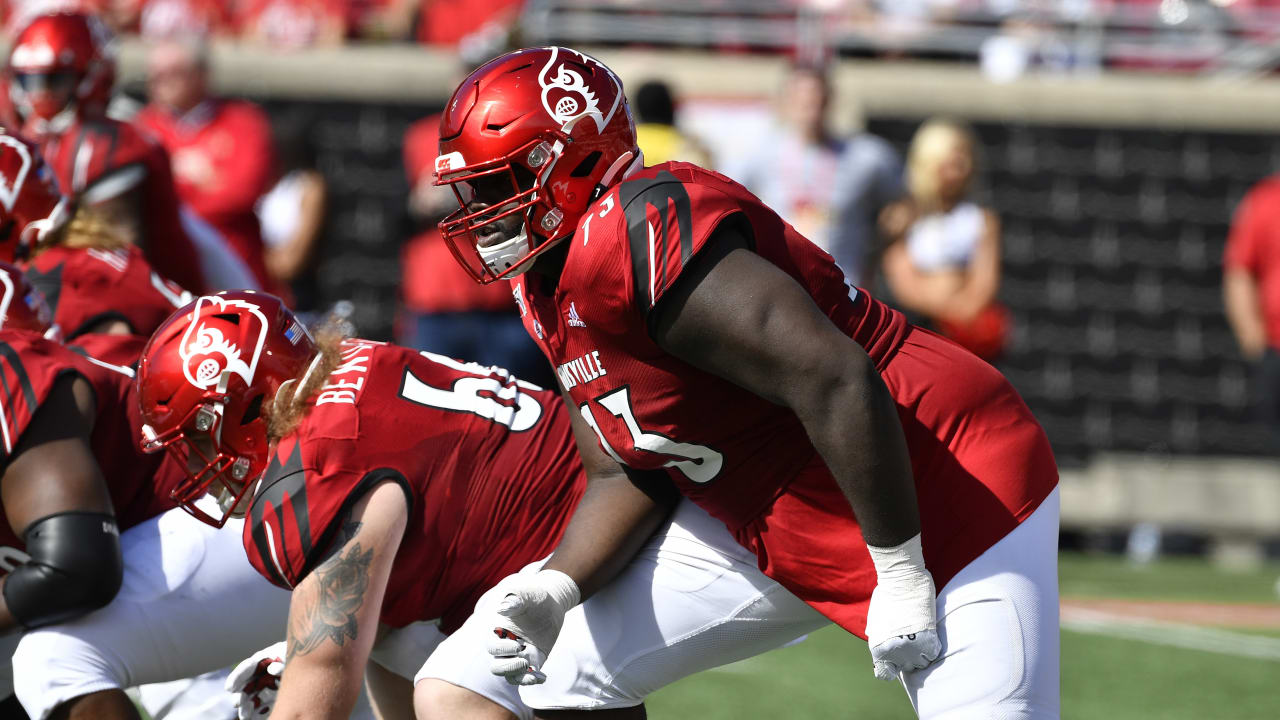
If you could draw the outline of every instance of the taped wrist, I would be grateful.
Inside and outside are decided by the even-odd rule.
[[[921,542],[921,533],[916,535],[899,545],[885,548],[867,545],[867,548],[872,558],[879,582],[883,583],[903,579],[907,579],[926,571]]]
[[[30,629],[69,620],[105,606],[114,598],[122,583],[123,569],[119,533],[115,519],[111,514],[87,512],[67,512],[44,517],[32,523],[26,531],[24,539],[30,560],[10,573],[4,581],[3,595],[9,611],[25,628]]]
[[[580,591],[574,580],[565,573],[551,569],[545,569],[539,571],[534,577],[551,599],[562,612],[566,612],[580,602]]]

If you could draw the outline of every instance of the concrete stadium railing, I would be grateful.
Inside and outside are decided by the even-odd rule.
[[[833,75],[838,97],[833,117],[952,114],[977,120],[1010,120],[1067,124],[1232,130],[1266,130],[1280,127],[1280,80],[1228,81],[1159,74],[1033,75],[1001,85],[989,82],[972,66],[960,64],[850,60],[838,62]],[[464,71],[454,54],[408,46],[363,46],[284,53],[224,42],[211,49],[215,84],[219,91],[263,97],[418,103],[445,99]],[[778,56],[586,48],[617,70],[625,82],[657,77],[667,79],[679,93],[706,98],[737,98],[767,96],[781,85],[786,61]],[[137,41],[122,43],[121,72],[124,80],[139,80],[144,70],[144,48]]]

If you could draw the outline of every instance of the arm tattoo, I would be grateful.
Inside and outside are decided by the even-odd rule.
[[[288,623],[286,663],[296,655],[304,655],[316,649],[327,638],[338,646],[356,637],[358,629],[356,613],[363,603],[368,585],[373,548],[365,549],[357,542],[350,542],[361,526],[361,522],[348,522],[340,529],[333,553],[313,571],[318,597]]]

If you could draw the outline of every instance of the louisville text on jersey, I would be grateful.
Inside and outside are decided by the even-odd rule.
[[[563,387],[567,390],[581,384],[585,384],[607,374],[601,363],[598,351],[593,351],[558,366],[556,372]]]

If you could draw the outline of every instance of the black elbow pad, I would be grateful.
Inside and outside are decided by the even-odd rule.
[[[114,598],[122,583],[123,567],[119,534],[115,518],[110,514],[86,512],[66,512],[44,517],[31,524],[25,534],[26,551],[31,560],[12,571],[5,580],[3,594],[8,609],[25,628],[30,629],[69,620],[105,606]]]

